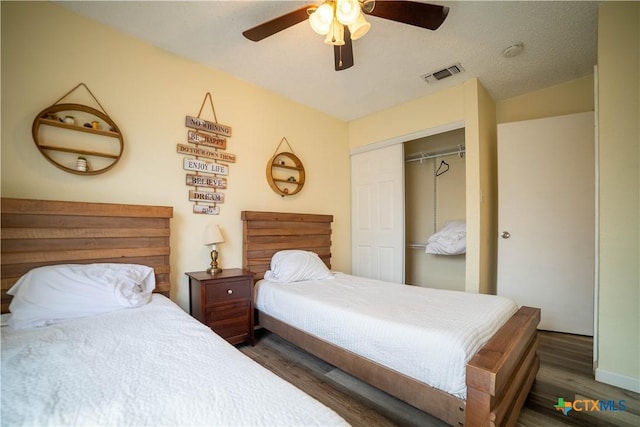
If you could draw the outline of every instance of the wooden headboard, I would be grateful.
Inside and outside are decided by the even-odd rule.
[[[6,293],[18,278],[33,268],[47,265],[72,263],[83,264],[102,262],[142,264],[153,267],[156,275],[156,291],[169,296],[170,286],[170,220],[173,216],[173,207],[78,202],[1,198],[1,312],[7,312],[11,297]]]
[[[331,251],[331,224],[333,220],[333,215],[270,212],[242,211],[241,216],[243,223],[243,268],[254,273],[254,280],[259,280],[270,267],[270,261],[273,254],[280,250],[291,249],[307,250],[317,253],[326,265],[330,269]]]

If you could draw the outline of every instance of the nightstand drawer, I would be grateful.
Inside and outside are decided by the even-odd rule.
[[[206,311],[206,324],[222,337],[228,339],[234,337],[243,337],[243,340],[246,339],[251,320],[251,305],[249,301],[220,305]]]
[[[252,288],[250,281],[242,280],[236,280],[234,281],[228,281],[220,283],[216,283],[206,284],[206,294],[205,298],[207,305],[216,304],[223,302],[237,300],[250,300]]]

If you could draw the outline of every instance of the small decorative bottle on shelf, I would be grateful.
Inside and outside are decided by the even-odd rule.
[[[86,158],[82,157],[78,157],[77,160],[76,165],[76,169],[79,171],[86,172],[88,168],[88,166]]]

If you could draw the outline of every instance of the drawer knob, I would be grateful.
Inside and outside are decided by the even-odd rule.
[[[231,295],[232,293],[233,295],[233,290],[232,289],[228,289],[227,292],[227,294]]]

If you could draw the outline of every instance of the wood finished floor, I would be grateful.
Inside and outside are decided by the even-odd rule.
[[[541,332],[540,350],[541,368],[518,421],[518,426],[529,427],[552,426],[640,426],[640,395],[595,381],[592,371],[592,338],[549,332]],[[356,379],[274,335],[265,331],[259,331],[255,346],[239,346],[240,351],[334,410],[354,427],[395,426],[417,426],[424,427],[447,426],[444,423]],[[625,400],[626,411],[572,411],[566,416],[555,409],[559,396],[566,401],[586,400]]]

